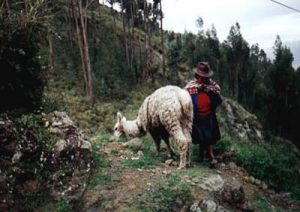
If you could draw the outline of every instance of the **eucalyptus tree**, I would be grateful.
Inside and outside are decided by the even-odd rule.
[[[294,70],[292,66],[293,59],[293,55],[290,50],[290,49],[283,45],[281,40],[279,36],[277,36],[273,49],[274,49],[275,58],[273,62],[274,65],[270,72],[270,84],[269,84],[271,91],[269,101],[268,115],[267,119],[269,123],[272,130],[282,136],[288,137],[290,129],[293,128],[292,124],[293,116],[294,118],[292,107],[293,109],[293,104],[295,92],[295,87],[293,83],[295,79],[294,76]]]
[[[95,99],[94,98],[94,94],[93,83],[91,65],[89,51],[89,47],[87,35],[87,9],[89,5],[90,2],[88,0],[83,2],[82,0],[71,0],[71,8],[74,20],[78,41],[80,52],[82,65],[82,69],[85,83],[85,88],[88,99],[91,103],[93,103]]]
[[[229,87],[231,94],[232,97],[236,100],[240,99],[239,90],[244,88],[240,88],[240,83],[242,79],[241,77],[241,73],[245,70],[247,62],[249,58],[249,55],[250,51],[248,43],[244,40],[240,31],[240,27],[239,23],[236,23],[235,25],[231,27],[227,40],[224,41],[227,61],[229,66],[228,74],[229,76]]]

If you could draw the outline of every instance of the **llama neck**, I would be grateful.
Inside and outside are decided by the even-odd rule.
[[[123,123],[124,131],[125,134],[128,135],[136,137],[139,137],[145,135],[145,131],[143,129],[138,123],[137,118],[136,120],[128,121],[127,121]]]

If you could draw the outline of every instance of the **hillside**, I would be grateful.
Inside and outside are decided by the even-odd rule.
[[[177,170],[179,158],[174,161],[168,159],[166,146],[162,147],[162,152],[157,156],[154,143],[149,136],[138,139],[123,137],[119,142],[112,139],[112,131],[116,112],[120,110],[130,118],[134,118],[140,105],[144,98],[156,88],[149,86],[145,87],[141,90],[130,93],[127,99],[117,101],[113,100],[99,101],[92,107],[88,106],[87,100],[77,94],[77,88],[71,88],[62,74],[59,78],[51,76],[49,80],[48,88],[45,93],[45,97],[52,100],[52,108],[44,108],[43,111],[64,108],[75,123],[62,119],[62,123],[70,123],[78,129],[91,144],[93,159],[91,170],[83,175],[79,173],[88,167],[80,165],[82,160],[89,164],[89,151],[83,152],[79,149],[69,149],[65,154],[70,155],[72,151],[76,151],[75,158],[79,157],[76,163],[72,163],[77,174],[67,178],[63,177],[68,171],[64,168],[68,163],[61,152],[62,161],[60,166],[54,169],[60,171],[53,175],[62,179],[62,186],[52,184],[57,181],[44,182],[42,177],[25,179],[13,188],[13,197],[15,192],[25,197],[25,201],[19,202],[19,209],[25,208],[29,209],[67,211],[75,210],[86,211],[197,211],[201,210],[206,211],[276,211],[299,210],[300,204],[291,198],[290,193],[283,192],[273,185],[269,174],[261,175],[264,179],[257,178],[260,171],[265,172],[264,165],[271,167],[273,162],[269,163],[271,158],[262,158],[267,156],[262,150],[269,147],[264,137],[264,132],[256,117],[231,100],[227,99],[218,114],[222,131],[222,138],[216,148],[219,162],[216,167],[211,167],[207,161],[199,162],[197,158],[198,154],[197,147],[193,146],[192,161],[192,167],[181,170]],[[63,126],[59,124],[59,113],[54,113],[57,118],[53,119],[51,113],[43,117],[43,123],[51,122],[45,125],[55,127],[49,132],[56,132],[55,128]],[[30,130],[34,123],[40,123],[35,117],[31,116],[24,116],[22,120],[27,120],[22,127]],[[13,166],[27,173],[33,168],[25,170],[23,166],[23,155],[20,161],[15,161]],[[45,183],[56,190],[46,202],[48,193],[41,185]],[[49,148],[53,145],[57,149],[61,138],[51,136],[51,142]],[[299,152],[291,153],[287,156],[294,159],[293,154],[297,154],[297,161],[292,162],[299,164]],[[27,188],[32,193],[21,193],[23,188]],[[49,139],[49,136],[38,136],[37,140],[45,138]],[[238,166],[239,163],[249,169],[247,170]],[[274,151],[275,145],[267,151]],[[5,203],[0,206],[5,209],[5,205],[10,203]],[[254,148],[258,153],[250,152]],[[1,179],[8,179],[6,174]],[[7,123],[4,118],[1,123]],[[260,164],[254,164],[257,159]],[[16,154],[12,152],[14,159]],[[280,168],[280,164],[274,167]],[[253,166],[257,166],[253,172]],[[4,198],[8,196],[4,192]],[[281,147],[286,146],[281,143]],[[2,148],[2,152],[6,150]]]
[[[3,65],[5,78],[1,78],[0,92],[4,96],[0,106],[0,211],[219,211],[300,211],[300,153],[293,142],[272,134],[277,131],[297,135],[295,125],[290,125],[289,119],[296,120],[298,108],[298,85],[296,80],[299,73],[290,67],[291,54],[288,49],[282,48],[280,38],[276,48],[278,61],[272,64],[258,47],[250,48],[240,33],[238,24],[233,26],[232,37],[220,44],[214,32],[194,34],[189,33],[179,34],[165,31],[165,46],[161,45],[161,36],[158,23],[159,13],[153,6],[148,18],[144,5],[133,13],[130,7],[124,9],[124,15],[114,12],[107,7],[94,2],[86,11],[83,27],[78,27],[78,20],[83,20],[76,12],[80,11],[79,4],[69,7],[62,0],[46,6],[42,0],[30,5],[23,5],[33,7],[24,23],[19,4],[3,5],[2,9],[12,5],[8,12],[0,13],[0,26],[8,27],[7,34],[1,30],[0,61]],[[176,159],[170,159],[163,143],[161,153],[156,152],[154,142],[149,135],[140,138],[122,137],[117,141],[113,135],[113,128],[116,121],[116,114],[119,110],[130,120],[135,118],[144,99],[156,89],[167,84],[183,86],[194,76],[191,70],[199,61],[208,60],[215,72],[214,78],[222,86],[223,102],[217,112],[221,133],[221,140],[213,147],[218,160],[217,164],[212,164],[205,158],[201,161],[197,145],[192,146],[192,166],[178,170],[179,154],[172,140],[171,145],[177,153]],[[286,73],[282,87],[288,90],[276,89],[282,78],[282,70]],[[53,49],[54,67],[48,62],[51,45]],[[46,19],[52,11],[54,15],[51,20],[35,19],[45,14]],[[90,85],[87,79],[87,61],[90,61]],[[88,59],[82,55],[89,44]],[[289,114],[296,112],[294,116],[285,117],[282,108]],[[259,118],[245,109],[249,108],[257,113]],[[270,98],[278,93],[278,100]],[[82,43],[85,31],[87,41]],[[46,31],[43,24],[51,26]],[[162,62],[165,55],[165,68]],[[289,69],[280,69],[285,65]],[[263,120],[266,127],[259,121]],[[284,96],[289,91],[288,97]]]

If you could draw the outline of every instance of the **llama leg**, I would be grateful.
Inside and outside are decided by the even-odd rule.
[[[170,145],[169,138],[167,137],[162,139],[165,141],[165,142],[167,146],[169,153],[169,157],[172,157],[170,158],[175,159],[176,154],[175,154]]]
[[[174,139],[178,148],[180,152],[180,162],[179,169],[184,168],[187,166],[187,156],[189,149],[190,144],[185,137],[185,136],[181,129],[179,132],[178,130],[174,136]]]
[[[164,129],[162,129],[160,134],[161,134],[162,139],[163,139],[167,146],[169,153],[169,157],[172,157],[170,158],[175,159],[175,155],[176,156],[172,149],[170,145],[169,137],[170,137],[169,133]]]
[[[158,132],[156,131],[158,130],[150,130],[149,132],[151,135],[154,141],[156,146],[157,154],[160,152],[160,148],[161,138]]]
[[[187,145],[187,152],[186,156],[187,166],[190,166],[191,164],[191,160],[190,162],[191,156],[192,140],[190,130],[188,128],[184,128],[184,130],[183,131],[186,139]]]

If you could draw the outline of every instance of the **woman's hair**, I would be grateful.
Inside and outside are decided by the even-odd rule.
[[[197,74],[194,75],[197,80],[201,78],[202,82],[207,85],[208,85],[210,81],[208,77],[204,77],[200,76]]]

